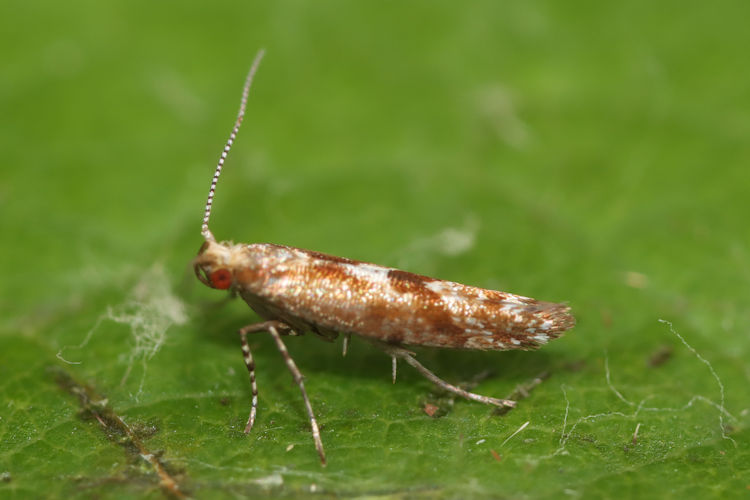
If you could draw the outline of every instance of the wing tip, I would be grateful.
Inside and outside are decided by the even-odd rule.
[[[532,349],[536,349],[561,336],[576,325],[576,319],[570,311],[571,307],[564,303],[538,302],[536,306],[535,316],[541,320],[533,330],[528,332],[526,339],[529,343],[526,347]]]

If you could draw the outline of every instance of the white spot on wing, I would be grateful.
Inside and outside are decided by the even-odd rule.
[[[548,335],[544,334],[538,334],[531,337],[534,339],[538,342],[541,343],[546,343],[549,339]]]
[[[350,275],[367,282],[384,284],[388,282],[388,274],[391,269],[371,264],[344,264],[342,265]]]
[[[519,304],[513,303],[505,303],[501,308],[502,311],[509,313],[513,312],[517,310]]]
[[[448,291],[448,287],[446,287],[446,282],[437,280],[426,283],[426,288],[430,290],[435,293],[442,295]]]

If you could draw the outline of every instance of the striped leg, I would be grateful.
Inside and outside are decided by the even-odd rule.
[[[253,426],[256,417],[258,400],[258,394],[255,373],[255,366],[247,339],[247,333],[243,329],[239,331],[244,361],[248,370],[250,378],[252,394],[252,400],[250,413],[244,432],[246,435],[250,432]]]
[[[289,353],[281,338],[276,325],[269,325],[268,330],[276,344],[286,364],[301,392],[306,408],[311,425],[314,442],[322,464],[324,467],[326,464],[326,459],[318,425],[314,415],[312,407],[304,386],[303,377]]]
[[[271,326],[275,326],[284,331],[290,330],[288,326],[283,323],[271,321],[254,324],[243,327],[239,331],[244,361],[246,365],[250,377],[252,396],[251,408],[249,416],[244,432],[248,434],[253,427],[257,412],[258,394],[255,373],[255,364],[247,340],[247,334],[267,331]]]
[[[473,393],[466,391],[443,380],[438,377],[415,359],[412,353],[405,349],[398,347],[381,343],[374,343],[392,357],[395,363],[396,358],[401,358],[416,369],[424,376],[438,386],[444,389],[467,399],[497,406],[511,408],[515,407],[516,403],[510,400],[494,398]]]

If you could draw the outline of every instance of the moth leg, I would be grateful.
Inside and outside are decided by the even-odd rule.
[[[392,383],[394,384],[396,383],[397,365],[397,359],[395,356],[391,355],[392,363]]]
[[[314,442],[322,464],[324,467],[326,464],[326,459],[318,425],[308,396],[303,383],[303,377],[296,364],[290,355],[277,330],[277,325],[269,325],[268,330],[275,342],[286,364],[301,392],[306,408],[311,425]]]
[[[239,332],[243,356],[249,374],[252,393],[252,399],[251,408],[247,423],[243,433],[248,434],[253,427],[256,416],[258,401],[258,395],[255,372],[255,364],[247,340],[247,332],[245,332],[243,327]]]
[[[500,407],[507,407],[512,408],[517,404],[511,400],[494,398],[473,393],[466,391],[443,380],[438,377],[415,359],[412,353],[402,348],[385,344],[376,344],[395,360],[397,358],[401,358],[413,367],[429,380],[438,386],[448,391],[467,399]]]
[[[250,333],[267,332],[271,327],[275,327],[280,335],[297,335],[288,324],[280,321],[273,320],[257,323],[256,323],[243,327],[240,332]]]
[[[343,338],[343,342],[342,357],[345,357],[347,353],[348,349],[348,347],[351,336],[350,334],[344,334]]]
[[[287,333],[292,330],[284,323],[273,321],[268,321],[246,326],[240,329],[239,332],[243,357],[245,363],[250,377],[252,397],[251,408],[247,423],[243,433],[247,434],[250,432],[254,424],[257,412],[258,398],[258,393],[255,372],[255,365],[247,339],[247,334],[267,331],[272,326],[276,326]]]

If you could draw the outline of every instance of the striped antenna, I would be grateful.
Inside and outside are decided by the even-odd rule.
[[[217,182],[220,176],[227,156],[235,140],[245,114],[246,106],[250,89],[254,76],[265,52],[262,48],[256,55],[246,78],[243,90],[240,107],[234,126],[219,159],[211,184],[207,200],[202,224],[201,233],[206,241],[216,241],[208,226]]]

